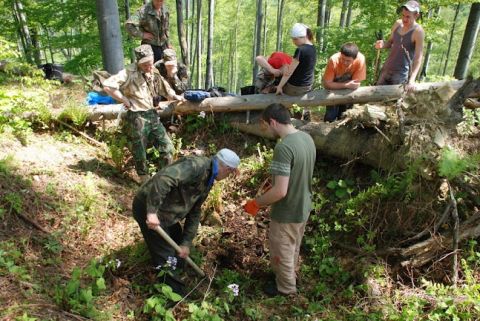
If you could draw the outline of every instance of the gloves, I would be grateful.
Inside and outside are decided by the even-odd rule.
[[[256,216],[260,208],[260,207],[256,200],[254,198],[253,200],[246,201],[248,202],[244,205],[244,210],[249,214],[253,216]]]

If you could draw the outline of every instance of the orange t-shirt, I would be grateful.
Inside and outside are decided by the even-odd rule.
[[[338,52],[331,56],[328,62],[323,78],[326,81],[332,81],[343,76],[347,73],[351,74],[351,80],[362,81],[366,79],[366,67],[365,58],[363,54],[359,52],[356,58],[347,69],[340,61],[341,54],[342,53]]]

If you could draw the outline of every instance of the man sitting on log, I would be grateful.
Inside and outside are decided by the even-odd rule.
[[[163,52],[163,59],[162,59],[155,63],[155,67],[159,70],[161,75],[166,79],[169,84],[175,91],[177,95],[181,95],[187,90],[188,86],[188,78],[187,67],[182,63],[178,63],[176,53],[174,49],[165,49]]]
[[[328,62],[323,78],[323,84],[325,88],[334,90],[339,89],[350,89],[354,90],[358,88],[362,81],[366,79],[366,67],[365,58],[363,54],[359,52],[357,45],[353,43],[346,43],[341,47],[340,51],[331,56]],[[324,122],[332,122],[340,118],[346,110],[352,107],[352,103],[347,105],[340,105],[328,106],[324,118]]]
[[[262,69],[258,73],[256,77],[255,84],[255,89],[257,93],[271,93],[275,92],[276,88],[280,80],[283,75],[287,70],[292,61],[292,57],[284,52],[273,52],[268,59],[263,56],[257,56],[256,61]]]
[[[163,126],[155,109],[161,100],[183,100],[183,97],[176,95],[174,91],[153,65],[154,55],[150,45],[141,45],[135,49],[137,63],[132,64],[104,81],[104,90],[116,100],[122,102],[127,110],[125,130],[131,145],[131,152],[135,161],[135,169],[142,183],[150,177],[147,165],[146,151],[149,145],[155,146],[160,153],[159,168],[172,162],[173,145]]]

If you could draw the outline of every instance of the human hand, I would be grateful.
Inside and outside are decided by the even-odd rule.
[[[345,82],[345,86],[347,89],[351,89],[354,90],[358,88],[359,88],[360,84],[360,82],[355,80],[352,80],[350,81],[346,83]]]
[[[278,86],[277,85],[276,91],[276,95],[283,95],[283,88]]]
[[[279,69],[274,69],[272,75],[273,73],[274,77],[278,77],[282,76],[282,71]]]
[[[180,250],[178,253],[178,256],[185,259],[186,258],[189,256],[190,250],[188,246],[179,246]]]
[[[158,226],[160,226],[160,222],[158,217],[156,213],[148,213],[146,217],[146,223],[149,229],[154,229]]]
[[[415,83],[407,83],[405,86],[405,91],[408,93],[412,93],[416,90],[416,86]]]
[[[256,216],[260,208],[260,207],[256,200],[255,199],[247,201],[244,207],[245,212],[246,212],[252,216]]]
[[[174,100],[176,100],[181,102],[185,102],[187,100],[181,95],[175,95],[174,98]]]
[[[377,40],[375,44],[375,48],[377,49],[381,49],[385,48],[385,45],[384,40]]]
[[[152,40],[154,37],[155,36],[151,33],[147,32],[143,32],[142,37],[142,39],[148,40]]]
[[[123,103],[123,104],[126,110],[129,110],[131,108],[131,104],[129,100],[130,99],[128,99],[125,97],[124,96]]]

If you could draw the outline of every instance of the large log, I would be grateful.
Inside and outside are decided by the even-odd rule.
[[[345,126],[337,127],[337,123],[321,123],[311,122],[301,126],[296,126],[297,128],[310,134],[318,151],[323,154],[348,160],[352,160],[359,159],[363,163],[376,167],[391,169],[395,168],[400,169],[406,167],[406,160],[402,152],[399,152],[399,147],[392,144],[383,136],[373,129],[363,130],[355,130]],[[273,139],[271,133],[267,132],[265,128],[256,124],[248,124],[236,122],[231,125],[243,132],[258,136]]]
[[[272,103],[280,103],[290,108],[295,104],[305,107],[327,106],[341,104],[376,102],[380,102],[399,99],[404,93],[404,88],[400,85],[392,85],[390,86],[375,86],[361,87],[356,90],[327,90],[323,89],[310,92],[302,96],[288,96],[286,95],[278,96],[274,94],[265,94],[225,97],[208,98],[199,103],[189,101],[169,104],[166,111],[162,112],[161,117],[170,117],[172,113],[179,114],[185,114],[198,113],[202,111],[207,113],[230,112],[243,112],[253,110],[262,110]],[[109,105],[92,108],[90,120],[107,119],[115,119],[121,109],[121,105]],[[464,81],[450,81],[452,82],[420,83],[416,85],[416,92],[424,92],[446,86],[450,86],[453,90],[457,90],[463,85]]]

